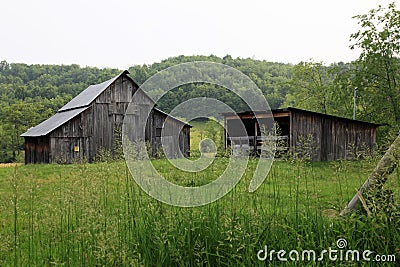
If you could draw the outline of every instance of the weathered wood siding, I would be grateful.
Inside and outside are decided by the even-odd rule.
[[[321,118],[307,113],[299,113],[291,112],[290,119],[290,145],[291,149],[296,149],[298,152],[305,148],[305,142],[311,141],[313,148],[312,152],[314,160],[321,160],[321,147],[322,123]]]
[[[122,126],[124,115],[128,105],[132,99],[132,95],[136,92],[137,86],[128,78],[124,75],[122,75],[101,94],[96,99],[92,104],[93,114],[93,141],[91,151],[95,156],[99,151],[99,149],[105,149],[114,152],[117,138],[120,138],[122,130]]]
[[[346,159],[355,154],[356,151],[360,151],[368,149],[374,149],[376,145],[376,127],[371,124],[328,116],[315,113],[295,111],[292,110],[290,116],[290,146],[299,150],[305,145],[303,141],[309,138],[313,147],[313,160],[321,161],[341,159]]]
[[[92,140],[93,130],[93,118],[92,109],[90,106],[89,108],[51,132],[49,136],[51,152],[50,157],[50,162],[69,163],[85,159],[86,160],[91,161],[94,155],[91,152],[90,148]]]
[[[151,99],[140,90],[135,93],[135,97],[130,105],[128,110],[126,110],[125,116],[123,121],[125,124],[125,133],[129,136],[125,136],[133,143],[139,141],[143,142],[145,141],[149,142],[153,146],[152,139],[152,129],[154,126],[152,118],[152,103]],[[151,155],[155,155],[155,151],[153,148]]]
[[[149,132],[148,138],[151,140],[152,151],[153,156],[156,156],[162,148],[164,154],[170,157],[174,157],[189,156],[190,144],[190,127],[187,125],[175,119],[170,117],[163,113],[157,110],[153,110],[151,118],[152,118],[152,123],[147,122],[153,126]],[[164,148],[162,145],[162,137],[164,140]]]
[[[37,137],[33,138],[27,137],[25,139],[25,164],[34,163],[49,163],[50,161],[50,151],[49,138],[45,136],[46,137]]]

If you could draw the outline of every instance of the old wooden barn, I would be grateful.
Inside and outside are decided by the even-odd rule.
[[[53,162],[68,163],[84,159],[90,162],[94,160],[99,151],[104,150],[115,152],[120,141],[125,112],[135,93],[137,111],[133,114],[129,114],[134,118],[150,112],[145,129],[145,141],[149,142],[153,156],[161,149],[161,133],[168,141],[165,154],[178,155],[188,155],[190,142],[190,125],[170,116],[154,107],[154,102],[138,86],[128,75],[129,71],[124,71],[115,77],[100,84],[90,86],[60,109],[55,115],[21,135],[25,140],[25,163],[49,163]],[[129,138],[135,141],[135,136]]]
[[[280,129],[280,135],[278,139],[285,143],[286,149],[292,149],[303,145],[305,140],[308,138],[312,147],[312,158],[316,161],[322,161],[340,159],[346,159],[352,157],[356,151],[369,150],[373,150],[376,145],[376,130],[379,124],[360,121],[308,111],[290,107],[288,108],[272,110],[273,117]],[[261,136],[262,126],[271,115],[265,112],[243,112],[238,114],[224,113],[225,129],[225,146],[239,146],[244,143],[249,147],[250,152],[260,152],[262,143]],[[247,132],[240,131],[237,123],[240,118]]]

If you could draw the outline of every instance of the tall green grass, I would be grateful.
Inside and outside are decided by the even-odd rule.
[[[381,254],[395,254],[399,260],[400,237],[398,209],[369,216],[359,212],[343,219],[337,215],[374,167],[375,161],[343,161],[312,163],[297,161],[276,161],[262,186],[254,193],[246,192],[257,162],[251,159],[246,173],[237,186],[223,198],[211,204],[195,208],[182,208],[165,205],[151,198],[137,186],[123,162],[65,165],[32,165],[0,169],[0,266],[237,266],[263,266],[267,265],[300,266],[305,265],[332,266],[332,262],[326,260],[321,262],[262,262],[257,259],[257,252],[266,245],[272,249],[298,250],[311,249],[320,250],[334,247],[337,238],[345,238],[350,249],[368,249]],[[175,170],[165,159],[152,161],[157,169],[175,183],[187,186],[195,186],[207,183],[216,178],[227,163],[225,158],[217,158],[211,167],[203,172],[189,174]],[[395,206],[398,207],[400,176],[398,169],[388,181],[388,188],[394,189]],[[357,266],[362,263],[342,262],[336,265]],[[376,266],[373,262],[362,262],[363,266]],[[394,266],[394,262],[386,266]]]

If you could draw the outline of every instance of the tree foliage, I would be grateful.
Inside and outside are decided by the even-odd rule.
[[[399,58],[400,54],[400,11],[396,9],[395,3],[391,3],[386,9],[380,6],[376,9],[373,9],[366,14],[354,16],[361,28],[359,31],[351,35],[352,49],[357,48],[361,49],[361,53],[358,59],[355,63],[354,73],[352,81],[353,86],[358,88],[359,94],[358,109],[363,117],[367,119],[375,119],[393,126],[400,124],[400,62]]]
[[[225,64],[235,68],[242,72],[251,78],[261,90],[266,97],[271,108],[278,108],[283,104],[289,85],[293,66],[289,64],[275,63],[264,61],[255,60],[248,58],[243,59],[239,58],[234,59],[228,55],[222,58],[211,55],[212,56],[183,56],[173,57],[151,65],[137,65],[128,69],[132,77],[140,84],[157,72],[177,64],[196,61],[208,61]],[[185,85],[170,91],[162,98],[158,104],[164,111],[169,111],[178,104],[195,97],[210,97],[215,98],[239,110],[245,110],[247,107],[240,98],[225,88],[211,84],[200,83],[198,84],[191,84]],[[196,107],[196,111],[188,109],[188,116],[198,114],[200,107]],[[164,81],[165,85],[165,90],[170,80],[174,77],[165,77]],[[152,91],[148,93],[152,96]],[[194,72],[199,70],[190,70]],[[154,89],[158,91],[163,89]]]
[[[324,66],[322,62],[308,61],[310,62],[302,62],[293,67],[293,77],[291,83],[292,84],[290,93],[286,95],[285,105],[292,106],[326,114],[331,113],[333,96],[332,83],[333,85],[333,79],[330,73],[330,69]]]
[[[386,138],[390,143],[400,128],[400,18],[400,11],[396,9],[396,5],[392,3],[386,8],[381,6],[368,12],[367,14],[354,16],[361,28],[350,36],[351,49],[360,48],[360,56],[356,61],[349,63],[341,63],[325,66],[320,62],[302,62],[294,67],[290,90],[286,97],[284,104],[319,112],[351,118],[353,109],[354,92],[356,89],[356,119],[383,124],[378,130],[378,140],[383,142]]]
[[[386,9],[380,6],[376,9],[371,10],[367,14],[355,16],[362,29],[351,35],[351,39],[354,43],[351,48],[359,47],[362,51],[359,58],[356,62],[355,76],[352,82],[359,86],[362,96],[361,103],[363,111],[372,117],[379,118],[381,122],[385,122],[390,125],[386,132],[398,135],[378,164],[370,176],[365,182],[341,214],[344,215],[355,208],[360,199],[363,200],[362,193],[371,201],[388,202],[387,198],[382,201],[382,196],[389,192],[384,192],[383,187],[388,177],[396,169],[400,156],[400,137],[399,133],[400,115],[400,62],[399,58],[400,54],[400,11],[396,9],[395,3],[391,3]],[[363,206],[370,213],[369,209],[364,199]],[[379,206],[386,205],[389,203],[378,203]]]

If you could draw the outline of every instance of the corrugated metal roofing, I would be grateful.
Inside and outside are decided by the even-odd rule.
[[[48,134],[63,124],[76,116],[88,108],[89,107],[81,107],[83,108],[78,108],[71,110],[56,113],[56,114],[36,126],[29,129],[24,133],[20,136],[25,137],[33,137],[44,136]]]
[[[129,72],[125,70],[115,77],[112,78],[102,83],[94,85],[91,85],[86,89],[79,94],[69,102],[61,108],[60,107],[59,111],[63,111],[77,108],[86,106],[90,104],[109,86],[122,75],[125,74],[129,74]]]

